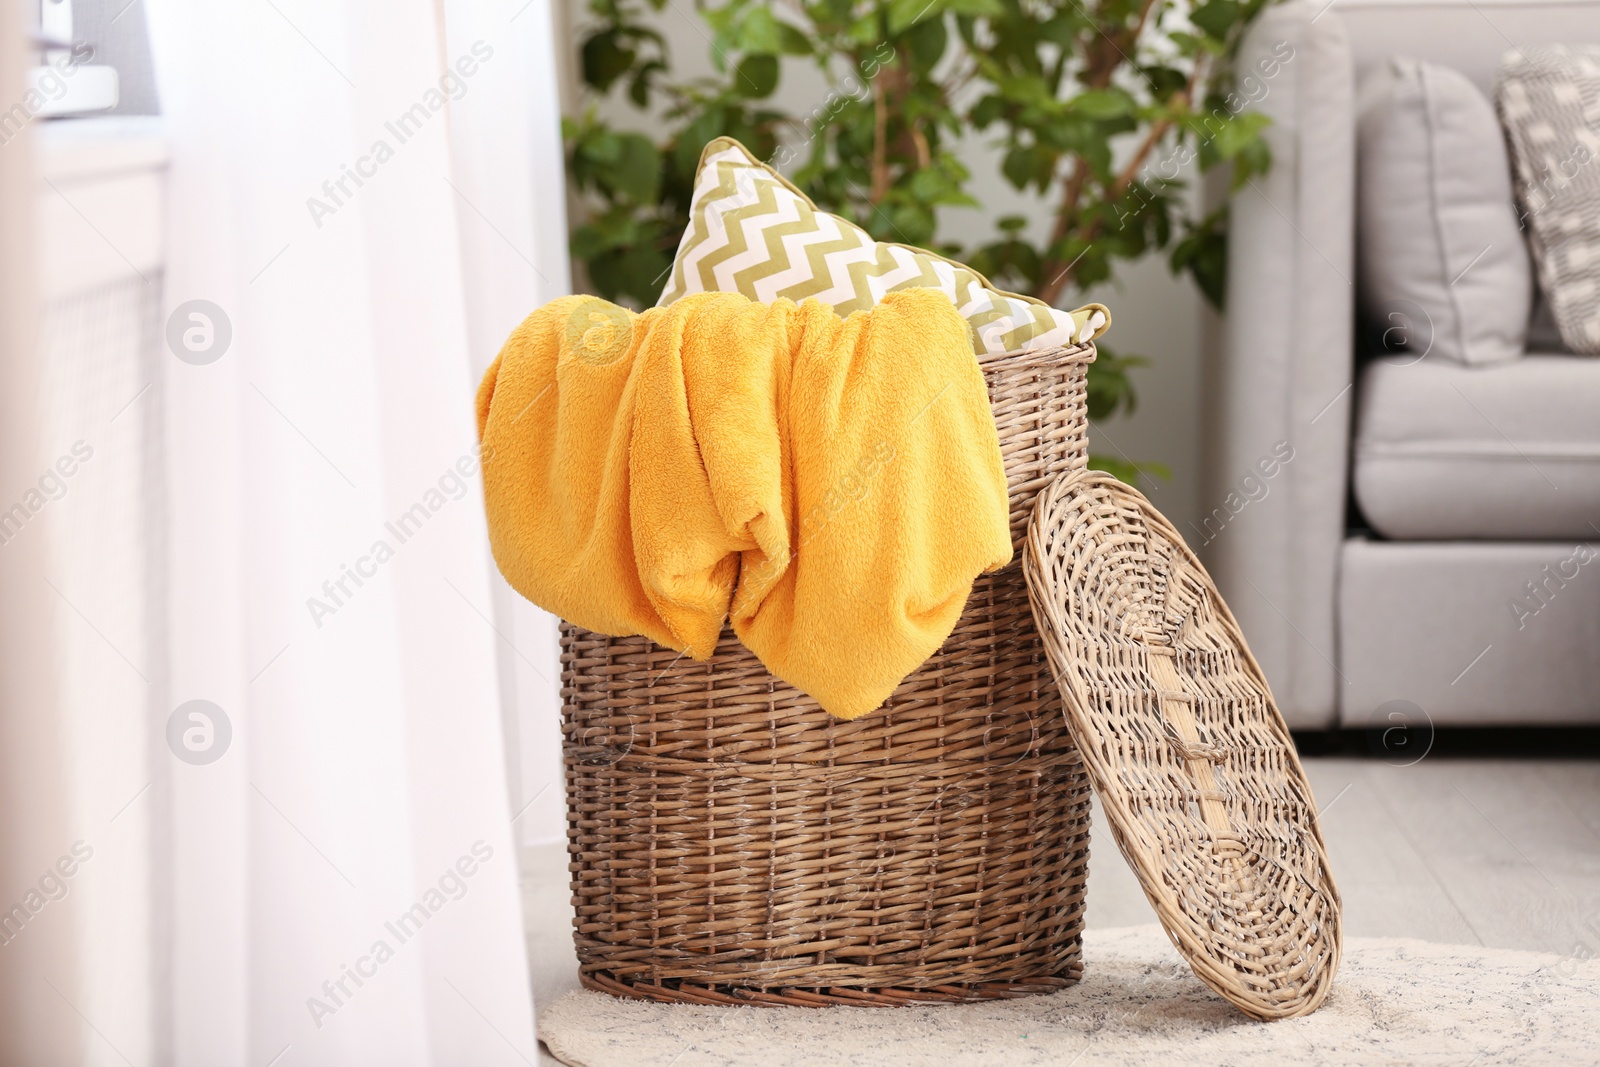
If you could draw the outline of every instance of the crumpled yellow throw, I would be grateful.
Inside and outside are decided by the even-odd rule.
[[[995,426],[966,323],[941,292],[915,288],[888,294],[878,306],[842,319],[818,301],[757,303],[737,294],[703,293],[637,315],[593,297],[569,297],[545,305],[517,327],[486,374],[476,398],[489,531],[495,557],[508,582],[531,601],[585,628],[617,636],[640,634],[698,659],[709,658],[729,617],[736,634],[773,674],[807,693],[837,718],[854,719],[874,709],[947,638],[963,609],[975,576],[1009,563],[1008,495]]]

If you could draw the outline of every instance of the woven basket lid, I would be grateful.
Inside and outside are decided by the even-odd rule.
[[[1340,902],[1317,823],[1316,807],[1286,725],[1235,621],[1206,572],[1169,522],[1137,491],[1101,472],[1061,476],[1039,496],[1030,526],[1025,561],[1032,611],[1062,691],[1066,717],[1117,840],[1170,937],[1201,980],[1255,1019],[1279,1019],[1314,1011],[1328,992],[1342,952]]]

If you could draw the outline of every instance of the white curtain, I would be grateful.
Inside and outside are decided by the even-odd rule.
[[[519,903],[515,835],[502,725],[503,700],[551,703],[554,671],[548,624],[505,601],[488,558],[473,446],[472,389],[499,342],[528,310],[567,289],[551,22],[546,0],[274,0],[252,3],[148,0],[153,49],[171,155],[164,315],[201,300],[196,347],[231,329],[228,351],[212,363],[170,363],[165,373],[171,703],[212,701],[232,727],[228,752],[211,764],[171,764],[167,955],[172,1000],[169,1032],[153,1036],[179,1065],[525,1063],[537,1060]]]

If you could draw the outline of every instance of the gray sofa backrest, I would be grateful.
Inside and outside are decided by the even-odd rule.
[[[1517,46],[1600,41],[1600,2],[1593,0],[1402,0],[1335,0],[1330,12],[1344,24],[1358,84],[1368,68],[1396,55],[1442,64],[1466,74],[1486,95],[1491,93],[1494,76],[1503,54]]]

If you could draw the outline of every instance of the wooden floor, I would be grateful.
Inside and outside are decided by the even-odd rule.
[[[1308,758],[1304,762],[1322,813],[1323,829],[1344,904],[1347,935],[1354,937],[1397,937],[1563,953],[1600,953],[1600,760],[1429,758],[1407,768],[1356,758]],[[524,857],[524,897],[535,1002],[539,1006],[577,986],[563,846],[528,849]],[[1087,926],[1105,928],[1154,922],[1154,915],[1116,847],[1097,808],[1092,835]],[[541,1064],[556,1064],[541,1048]]]

